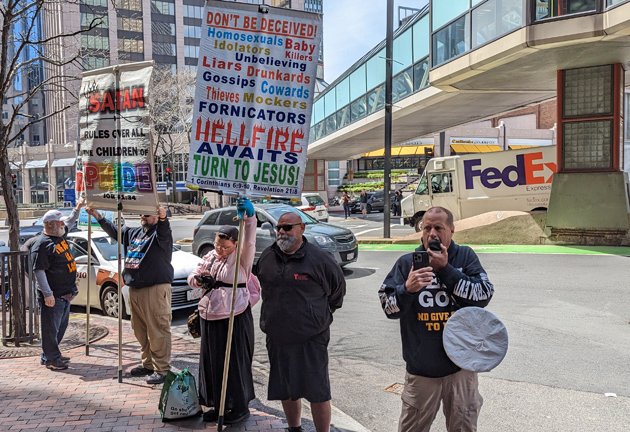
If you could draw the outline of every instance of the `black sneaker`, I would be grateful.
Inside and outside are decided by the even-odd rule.
[[[70,357],[65,356],[61,356],[60,359],[65,363],[69,363],[70,361]],[[42,365],[46,365],[47,362],[41,359],[40,360],[40,364]]]
[[[249,417],[250,415],[249,409],[245,409],[244,411],[237,411],[231,410],[226,413],[224,417],[224,423],[227,424],[235,424],[243,421]]]
[[[288,432],[304,432],[304,431],[301,426],[296,426],[298,427],[290,427],[286,429],[284,429]]]
[[[216,423],[218,419],[218,412],[214,408],[210,408],[209,410],[204,413],[202,417],[204,422],[214,422]]]
[[[145,366],[140,365],[130,370],[130,375],[134,377],[140,377],[150,375],[154,373],[154,370],[143,367]]]
[[[152,385],[161,384],[165,381],[165,375],[162,374],[157,372],[153,372],[150,376],[149,375],[146,381],[147,383]]]
[[[68,365],[60,359],[56,359],[58,360],[46,362],[46,368],[47,368],[51,370],[64,370],[68,368]]]

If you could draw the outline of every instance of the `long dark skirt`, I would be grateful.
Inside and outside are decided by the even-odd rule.
[[[228,378],[225,410],[231,410],[241,411],[248,407],[249,402],[255,398],[252,374],[252,361],[254,349],[254,329],[251,309],[249,306],[244,312],[234,317],[233,337]],[[228,319],[209,321],[201,319],[201,339],[199,377],[199,398],[202,405],[209,407],[213,407],[218,411],[220,402],[224,365],[225,352],[227,341]]]

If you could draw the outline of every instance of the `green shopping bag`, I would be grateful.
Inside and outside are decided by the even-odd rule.
[[[201,413],[201,409],[198,398],[198,394],[195,379],[186,367],[185,369],[178,373],[169,371],[166,376],[160,397],[159,404],[159,410],[163,421],[175,420],[189,417],[197,415]]]

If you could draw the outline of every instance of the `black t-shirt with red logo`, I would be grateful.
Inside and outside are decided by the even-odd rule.
[[[263,251],[257,265],[261,287],[262,304],[261,309],[260,326],[270,339],[280,343],[302,343],[327,330],[332,322],[332,312],[341,307],[346,288],[343,272],[331,254],[310,243],[303,237],[304,243],[293,255],[284,254],[275,243]]]
[[[31,250],[31,254],[33,265],[33,270],[45,270],[47,281],[55,297],[60,297],[67,294],[72,294],[76,292],[76,264],[65,237],[58,237],[42,234]]]

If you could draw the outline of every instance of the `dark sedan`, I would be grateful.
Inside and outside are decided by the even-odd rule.
[[[368,213],[375,211],[382,212],[384,211],[384,190],[374,191],[367,192],[368,197],[367,208]],[[360,204],[360,196],[350,202],[350,209],[351,213],[361,213]],[[390,193],[390,203],[394,203],[394,193]]]
[[[358,246],[355,236],[350,230],[327,223],[319,222],[293,206],[282,204],[261,204],[255,206],[258,223],[257,227],[255,263],[263,250],[275,242],[276,233],[275,227],[280,216],[288,211],[298,214],[305,225],[304,235],[308,241],[331,253],[342,267],[356,261],[358,256]],[[238,220],[235,220],[236,212],[236,207],[227,207],[208,211],[204,215],[194,230],[192,249],[193,253],[199,256],[203,256],[214,248],[215,233],[221,225],[238,225]]]

